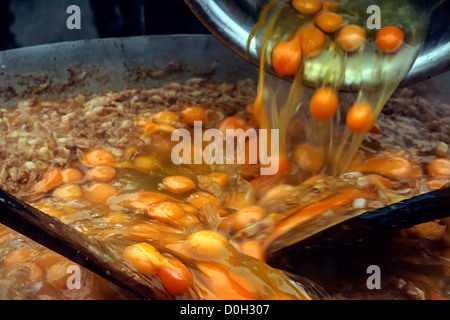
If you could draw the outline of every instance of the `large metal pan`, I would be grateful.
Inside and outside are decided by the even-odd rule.
[[[175,35],[169,36],[138,37],[122,39],[112,39],[81,41],[38,46],[0,52],[0,107],[7,107],[16,104],[18,100],[31,98],[37,96],[41,98],[54,98],[64,96],[72,96],[78,93],[89,94],[136,87],[143,85],[148,87],[157,86],[173,81],[181,82],[196,76],[231,81],[246,78],[257,79],[258,69],[228,49],[211,35]],[[440,83],[448,83],[448,74],[439,79]],[[447,96],[445,101],[449,101]]]
[[[174,35],[172,36],[149,36],[115,39],[101,39],[61,43],[16,49],[0,53],[0,104],[11,105],[19,98],[28,98],[38,95],[44,98],[81,93],[96,93],[135,87],[142,85],[149,86],[157,86],[170,81],[184,81],[195,76],[219,78],[225,80],[236,80],[245,77],[257,77],[257,69],[230,51],[211,35]]]

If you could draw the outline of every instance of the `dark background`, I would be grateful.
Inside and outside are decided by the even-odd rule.
[[[186,4],[181,0],[0,0],[0,50],[43,44],[67,41],[112,37],[122,37],[144,35],[164,34],[209,33],[190,11]],[[76,5],[80,7],[81,13],[81,30],[69,30],[66,26],[66,22],[70,15],[65,12],[70,5]]]

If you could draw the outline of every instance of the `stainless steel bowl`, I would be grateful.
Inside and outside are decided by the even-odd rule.
[[[259,14],[264,6],[271,1],[267,0],[184,0],[190,8],[203,23],[218,39],[243,58],[258,66],[259,62],[255,44],[254,41],[251,45],[250,50],[250,56],[247,56],[246,46],[248,37],[257,21]],[[431,24],[429,33],[420,54],[407,75],[402,82],[400,86],[405,86],[425,80],[444,72],[450,70],[450,25],[448,22],[447,13],[450,12],[450,0],[421,0],[420,2],[427,6],[438,5],[432,11],[430,20]],[[345,81],[343,86],[346,86]]]

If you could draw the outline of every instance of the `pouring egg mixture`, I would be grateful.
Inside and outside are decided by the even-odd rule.
[[[260,40],[261,75],[257,84],[250,80],[242,80],[235,83],[196,79],[155,88],[143,88],[50,100],[33,99],[19,102],[15,108],[1,109],[1,137],[0,187],[85,234],[101,240],[147,278],[150,284],[178,299],[302,299],[323,298],[322,292],[312,281],[289,275],[264,263],[270,248],[292,230],[304,232],[441,187],[450,181],[450,160],[448,154],[448,135],[431,132],[417,119],[403,119],[403,126],[398,126],[380,112],[417,57],[425,33],[423,16],[408,2],[393,4],[381,1],[381,30],[367,30],[361,8],[364,1],[271,1],[264,9],[252,35]],[[7,299],[126,299],[130,295],[84,268],[80,291],[71,289],[67,285],[70,274],[66,272],[74,263],[2,226],[0,230],[0,297]],[[215,127],[224,133],[228,129],[280,129],[278,171],[272,175],[261,175],[261,164],[249,162],[250,144],[246,141],[246,161],[242,164],[174,164],[172,160],[173,134],[178,128],[193,133],[195,122],[202,122],[204,131]],[[450,244],[446,220],[409,230],[405,235]],[[337,92],[347,82],[350,74],[360,93],[342,96]],[[432,288],[433,298],[449,298],[436,282]],[[406,147],[401,137],[413,136],[423,143]],[[293,80],[290,84],[270,73]],[[206,146],[192,143],[192,150]],[[404,92],[403,100],[414,99]],[[306,89],[312,80],[315,89]],[[414,103],[402,103],[405,109]],[[396,133],[399,139],[390,139]]]

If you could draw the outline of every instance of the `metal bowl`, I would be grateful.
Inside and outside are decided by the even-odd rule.
[[[246,46],[248,37],[257,21],[259,14],[264,6],[271,1],[268,0],[184,0],[190,8],[203,23],[216,37],[238,55],[256,65],[260,65],[255,44],[253,41],[250,48],[250,56],[247,56]],[[432,6],[439,2],[439,5],[432,10],[430,20],[430,30],[428,36],[420,54],[407,75],[401,83],[401,87],[425,80],[444,72],[450,70],[450,27],[446,13],[450,12],[450,1],[424,0],[419,1],[427,6]],[[351,86],[344,82],[342,86]]]

